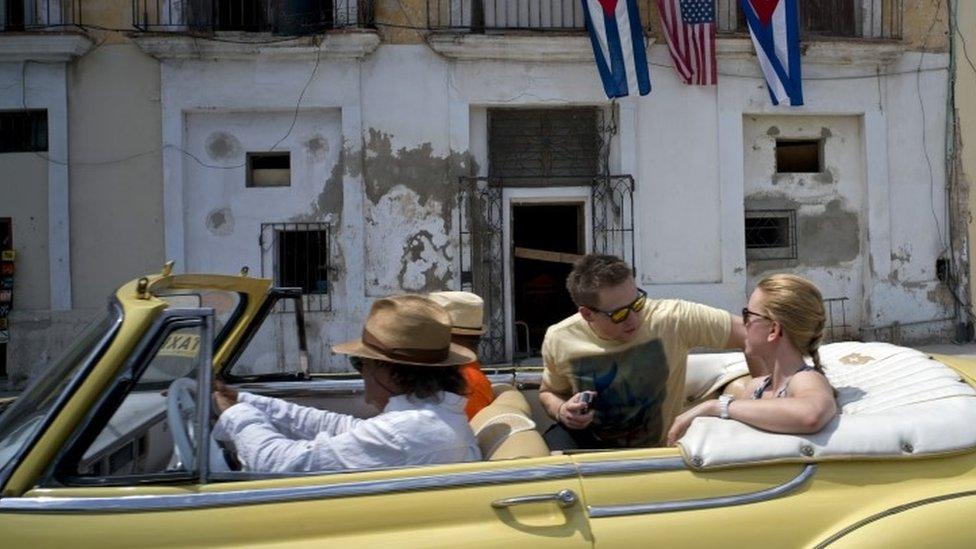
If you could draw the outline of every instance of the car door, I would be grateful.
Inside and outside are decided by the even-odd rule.
[[[166,310],[86,418],[55,458],[38,485],[15,497],[0,498],[0,524],[6,545],[129,547],[148,544],[166,546],[354,543],[369,545],[479,546],[522,545],[591,546],[591,537],[579,498],[580,486],[575,467],[567,456],[328,474],[268,476],[235,471],[219,464],[222,451],[209,444],[210,398],[177,398],[192,378],[197,395],[209,395],[213,333],[212,310]],[[292,390],[301,384],[277,381]]]
[[[732,540],[751,540],[760,535],[763,546],[788,547],[805,545],[805,540],[815,539],[829,521],[837,518],[824,515],[825,524],[809,520],[809,512],[826,503],[821,492],[811,492],[817,472],[817,464],[779,463],[702,471],[689,468],[675,447],[599,454],[580,454],[573,457],[581,475],[587,515],[597,547],[624,547],[650,544],[660,547],[712,547],[726,545]],[[843,513],[843,506],[833,503],[836,514]]]

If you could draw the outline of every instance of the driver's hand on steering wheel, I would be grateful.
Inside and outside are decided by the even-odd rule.
[[[213,385],[213,398],[215,410],[218,414],[222,414],[225,410],[236,404],[238,400],[238,391],[227,386],[219,380],[214,380]]]

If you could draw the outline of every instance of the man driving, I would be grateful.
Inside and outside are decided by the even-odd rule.
[[[382,412],[377,416],[367,419],[297,405],[283,400],[240,392],[219,384],[214,391],[215,410],[221,415],[214,428],[215,439],[233,442],[243,467],[248,471],[268,472],[327,471],[473,461],[481,459],[480,451],[465,414],[465,383],[457,367],[475,360],[475,353],[451,342],[451,318],[441,306],[422,296],[407,295],[376,300],[365,323],[361,338],[334,346],[332,352],[348,355],[353,366],[362,374],[366,401]]]

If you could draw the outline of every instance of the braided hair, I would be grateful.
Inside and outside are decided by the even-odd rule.
[[[812,282],[802,277],[791,274],[774,274],[764,278],[756,285],[763,293],[765,314],[780,324],[788,340],[803,354],[811,357],[815,370],[824,373],[818,351],[823,338],[826,317],[821,293]]]

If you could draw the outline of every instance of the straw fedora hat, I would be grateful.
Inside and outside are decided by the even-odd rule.
[[[452,325],[452,333],[458,335],[465,335],[478,336],[484,334],[483,319],[483,299],[474,293],[461,291],[442,291],[430,293],[428,297],[446,309],[450,316]]]
[[[395,363],[423,366],[456,366],[475,361],[477,355],[460,345],[451,343],[451,318],[445,309],[430,299],[415,294],[376,299],[365,322],[361,338],[332,346],[333,353],[343,354]]]

